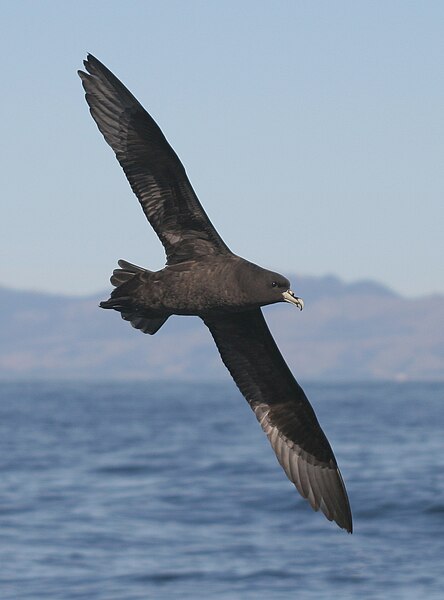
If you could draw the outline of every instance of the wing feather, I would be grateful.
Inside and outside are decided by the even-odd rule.
[[[329,520],[334,520],[342,528],[352,532],[352,517],[346,490],[331,447],[305,394],[292,375],[273,339],[260,309],[249,311],[203,318],[211,332],[224,362],[242,393],[249,403],[268,438],[284,471],[303,497],[307,499],[314,510],[321,510]]]
[[[124,85],[95,57],[89,55],[84,64],[87,72],[79,71],[86,94],[86,98],[92,116],[108,144],[112,147],[146,216],[165,248],[168,265],[204,256],[231,253],[211,223],[200,203],[189,181],[183,166],[156,123]]]

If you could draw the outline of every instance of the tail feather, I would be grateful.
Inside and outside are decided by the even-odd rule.
[[[168,318],[169,315],[158,317],[150,317],[146,315],[146,309],[137,305],[137,296],[131,293],[136,289],[140,283],[140,275],[153,272],[128,262],[122,259],[118,261],[119,268],[114,270],[110,280],[111,284],[116,286],[108,300],[100,302],[99,307],[106,309],[112,309],[120,312],[123,319],[129,321],[133,327],[151,335],[155,334]]]
[[[133,278],[135,275],[143,273],[149,273],[153,272],[128,262],[122,259],[117,262],[120,268],[113,271],[113,275],[111,276],[110,281],[115,287],[117,287]]]

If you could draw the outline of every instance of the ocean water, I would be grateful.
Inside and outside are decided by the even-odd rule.
[[[308,507],[285,477],[248,405],[231,384],[138,383],[38,383],[0,383],[0,598],[25,600],[258,599],[429,599],[444,598],[444,384],[366,384],[304,385],[332,445],[346,482],[354,516],[355,534],[349,535]]]

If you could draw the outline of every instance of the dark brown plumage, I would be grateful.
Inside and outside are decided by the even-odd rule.
[[[86,73],[79,70],[92,116],[106,140],[113,149],[146,216],[165,248],[167,263],[163,270],[152,272],[122,260],[110,279],[115,287],[110,299],[101,303],[102,307],[116,310],[135,327],[153,335],[173,313],[200,316],[211,332],[224,362],[240,390],[247,400],[266,434],[287,476],[315,510],[322,510],[326,517],[348,531],[352,532],[352,517],[345,487],[332,450],[303,391],[292,375],[273,339],[262,314],[261,306],[286,301],[303,308],[303,302],[293,294],[287,278],[248,262],[232,253],[212,225],[195,194],[180,161],[155,122],[134,97],[112,73],[90,54],[85,63]]]

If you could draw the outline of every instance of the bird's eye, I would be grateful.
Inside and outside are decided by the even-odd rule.
[[[278,286],[278,283],[275,281],[274,280],[271,284],[272,287],[274,288]]]

